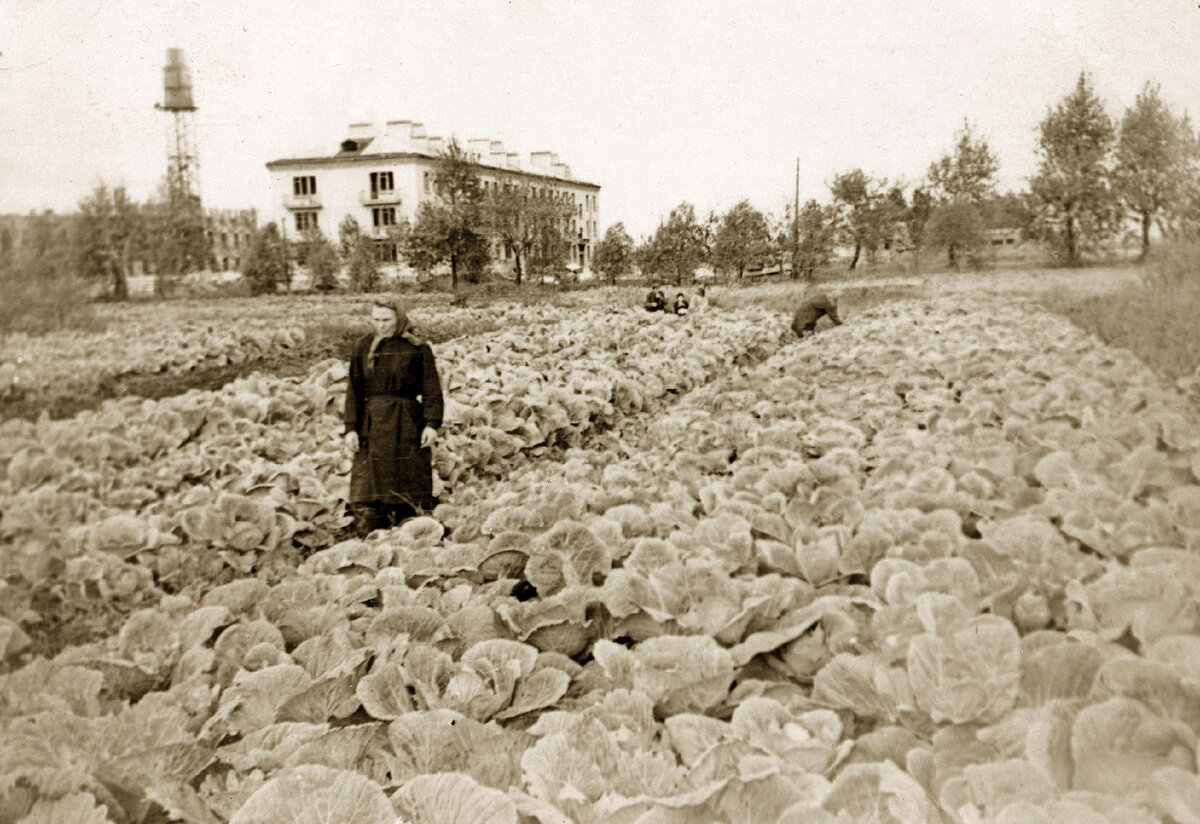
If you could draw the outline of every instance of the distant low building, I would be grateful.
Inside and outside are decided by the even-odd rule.
[[[419,204],[433,196],[437,157],[447,148],[445,138],[427,135],[424,125],[405,120],[389,121],[381,128],[369,123],[350,124],[346,138],[332,153],[274,160],[265,164],[271,176],[271,211],[265,219],[276,222],[287,239],[297,242],[308,228],[318,228],[328,238],[336,242],[340,224],[348,214],[379,244],[384,259],[395,259],[395,250],[388,240],[390,227],[403,220],[413,221]],[[537,195],[561,199],[574,207],[569,226],[568,263],[590,273],[594,247],[598,239],[599,185],[574,178],[568,165],[551,152],[532,152],[527,159],[507,150],[499,140],[469,140],[462,148],[478,162],[483,185],[495,190],[507,183],[516,182],[532,186]],[[502,265],[510,261],[508,250],[499,245],[495,251]]]
[[[999,247],[1011,247],[1016,246],[1022,243],[1022,234],[1020,228],[993,228],[985,230],[985,235],[987,245],[998,251]]]

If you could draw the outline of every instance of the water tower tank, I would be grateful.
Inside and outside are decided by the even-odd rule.
[[[196,108],[193,101],[191,75],[184,59],[183,49],[170,47],[167,51],[167,63],[164,69],[164,102],[162,108],[168,110],[192,111]]]

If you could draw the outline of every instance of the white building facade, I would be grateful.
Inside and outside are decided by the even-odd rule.
[[[347,137],[332,155],[278,159],[266,164],[271,180],[271,211],[264,220],[276,222],[285,238],[297,241],[305,230],[314,226],[336,243],[339,226],[348,214],[356,219],[363,231],[382,242],[388,235],[388,227],[402,220],[414,221],[419,203],[433,197],[436,160],[448,144],[444,138],[426,135],[424,125],[403,120],[386,122],[382,127],[367,123],[351,124]],[[478,162],[481,181],[488,187],[502,187],[506,182],[533,186],[536,192],[575,204],[568,228],[570,263],[579,270],[590,271],[594,247],[598,239],[598,185],[573,178],[570,168],[551,152],[533,152],[526,158],[506,150],[501,141],[469,140],[462,148]],[[500,249],[501,264],[507,257]]]

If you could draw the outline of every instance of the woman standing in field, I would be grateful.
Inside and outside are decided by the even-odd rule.
[[[443,397],[431,347],[412,333],[405,307],[398,299],[380,295],[371,304],[371,320],[375,331],[358,341],[351,356],[344,414],[346,444],[354,452],[349,500],[360,537],[376,529],[385,529],[433,506],[431,452],[443,415]]]

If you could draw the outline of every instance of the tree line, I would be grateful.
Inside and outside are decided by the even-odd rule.
[[[870,175],[858,168],[836,175],[828,184],[829,200],[787,205],[775,218],[742,199],[722,215],[697,216],[694,206],[685,202],[674,208],[654,232],[637,243],[620,222],[609,227],[595,251],[595,267],[612,281],[637,269],[651,277],[681,282],[703,264],[738,278],[752,265],[790,262],[793,277],[810,278],[817,267],[827,265],[839,243],[848,251],[850,270],[885,247],[909,251],[916,259],[925,253],[944,253],[950,266],[957,267],[964,259],[977,261],[990,229],[1016,229],[1025,240],[1040,242],[1068,265],[1078,264],[1085,253],[1101,250],[1133,220],[1137,225],[1143,257],[1148,253],[1154,228],[1165,238],[1200,229],[1200,138],[1186,114],[1176,115],[1162,98],[1159,87],[1148,83],[1118,122],[1109,117],[1086,74],[1081,74],[1073,90],[1048,111],[1038,128],[1038,168],[1023,191],[997,192],[998,159],[985,140],[965,120],[949,149],[931,164],[923,178],[911,186]]]
[[[43,279],[56,274],[103,284],[110,297],[124,300],[128,295],[128,283],[137,266],[155,274],[178,275],[206,267],[211,263],[205,216],[199,198],[176,193],[164,182],[157,197],[141,204],[129,197],[124,187],[110,187],[102,183],[80,202],[76,213],[63,214],[47,211],[24,218],[20,244],[9,226],[0,227],[0,274],[9,277],[39,273]]]
[[[951,266],[978,259],[990,228],[1014,229],[1073,266],[1135,223],[1144,256],[1156,231],[1165,238],[1200,228],[1200,138],[1186,114],[1176,114],[1149,82],[1118,121],[1109,116],[1084,73],[1071,91],[1047,112],[1038,129],[1038,168],[1023,191],[999,193],[995,185],[999,162],[985,139],[965,120],[950,146],[915,184],[891,181],[856,168],[833,176],[827,200],[790,204],[772,216],[743,199],[724,213],[701,215],[686,201],[673,208],[652,234],[636,242],[620,222],[609,227],[594,249],[593,268],[611,281],[633,272],[681,283],[703,264],[738,278],[759,264],[790,268],[794,277],[807,277],[830,262],[838,245],[848,250],[850,270],[887,248],[907,250],[915,257],[942,252]],[[290,285],[298,265],[307,267],[318,290],[336,288],[343,268],[354,290],[378,289],[383,260],[400,259],[424,275],[446,267],[452,285],[480,279],[499,255],[511,262],[516,281],[563,274],[573,240],[569,231],[574,202],[513,175],[507,182],[485,182],[474,159],[453,140],[435,163],[432,197],[421,201],[412,222],[401,218],[382,238],[370,235],[348,214],[331,240],[315,229],[289,242],[274,223],[256,230],[241,270],[253,292],[268,293]],[[73,215],[42,214],[24,233],[36,239],[18,248],[6,227],[0,227],[0,275],[64,272],[103,284],[111,298],[125,299],[136,262],[159,274],[184,274],[210,265],[204,213],[197,198],[174,195],[166,184],[151,202],[135,203],[121,187],[97,186]]]

